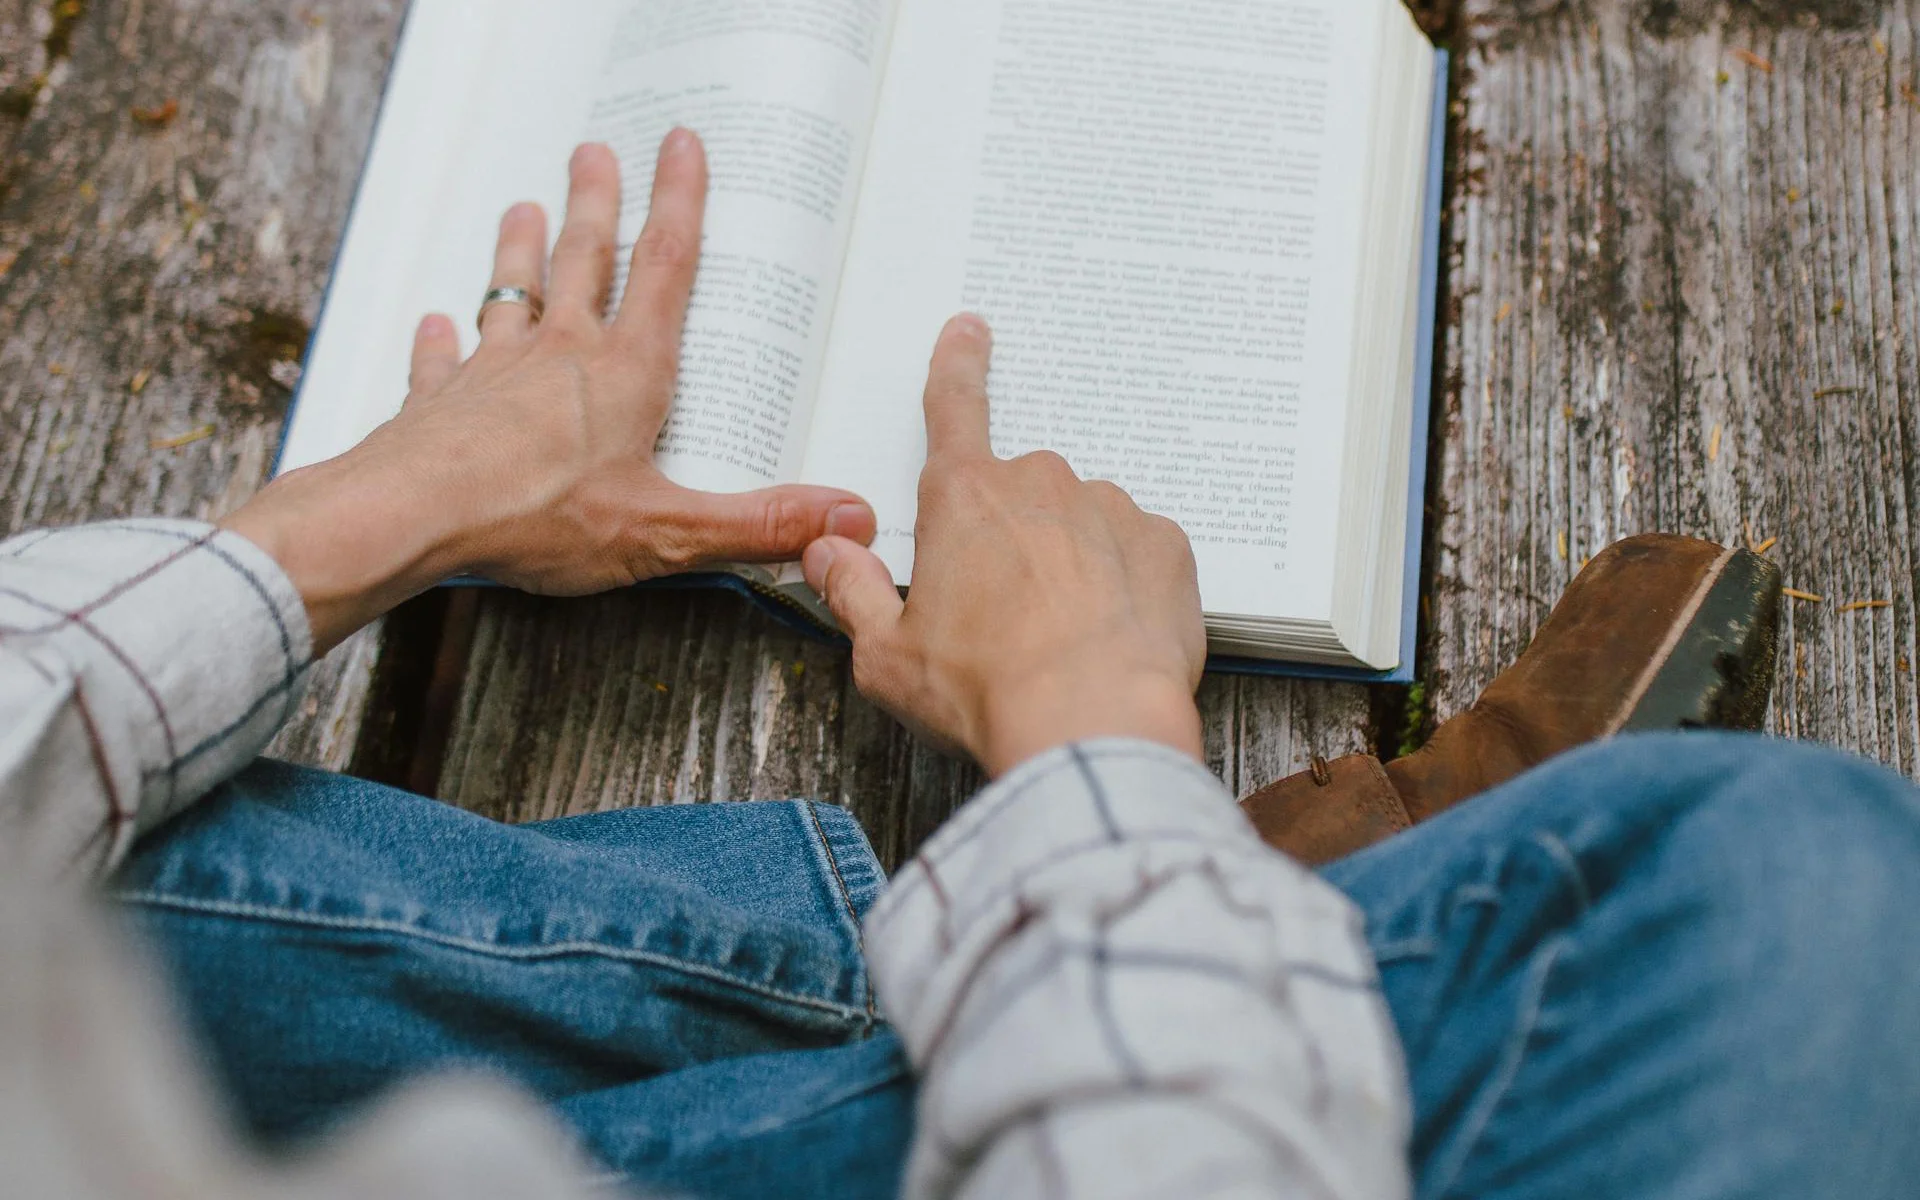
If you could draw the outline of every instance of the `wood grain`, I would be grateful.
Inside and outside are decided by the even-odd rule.
[[[1472,3],[1465,6],[1452,197],[1447,362],[1428,660],[1437,716],[1459,710],[1519,650],[1580,562],[1614,538],[1655,528],[1733,542],[1770,541],[1791,586],[1826,599],[1789,604],[1772,730],[1854,749],[1913,774],[1920,735],[1915,639],[1915,457],[1920,219],[1915,210],[1920,48],[1913,3]],[[1844,609],[1880,599],[1892,607]]]
[[[843,804],[862,819],[883,861],[892,867],[909,856],[981,782],[976,772],[917,742],[853,691],[846,653],[790,633],[732,595],[669,592],[562,602],[501,594],[485,595],[440,788],[442,797],[488,815],[518,821],[637,805],[810,796]],[[1335,755],[1369,744],[1369,704],[1361,687],[1218,678],[1203,691],[1209,757],[1229,784],[1245,792],[1304,765],[1314,753]]]
[[[371,132],[403,0],[310,0],[297,8],[227,0],[0,0],[0,532],[121,515],[216,516],[238,504],[264,480]],[[323,664],[300,720],[276,744],[281,753],[332,767],[349,762],[379,646],[373,630]]]

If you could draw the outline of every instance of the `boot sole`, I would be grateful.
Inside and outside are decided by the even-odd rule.
[[[1747,550],[1731,553],[1644,691],[1620,725],[1618,732],[1645,732],[1703,728],[1755,731],[1765,722],[1777,659],[1782,579],[1777,565]]]

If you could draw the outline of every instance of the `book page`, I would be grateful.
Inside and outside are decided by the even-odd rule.
[[[581,141],[608,141],[621,156],[626,193],[621,234],[622,272],[646,213],[659,140],[677,123],[695,129],[707,142],[713,181],[702,264],[686,337],[680,392],[661,446],[662,469],[683,485],[715,490],[746,490],[797,477],[883,66],[893,0],[572,0],[560,7],[517,0],[416,0],[382,130],[410,131],[405,152],[376,140],[374,163],[353,226],[283,465],[286,470],[342,452],[396,412],[404,394],[412,325],[429,311],[450,312],[473,347],[471,316],[487,286],[498,219],[512,203],[532,199],[548,206],[557,237],[571,151]]]
[[[582,140],[608,142],[620,154],[628,175],[620,260],[623,271],[647,214],[652,161],[660,141],[675,124],[696,130],[707,144],[712,176],[705,250],[683,345],[679,394],[659,447],[661,468],[680,482],[713,490],[748,490],[797,477],[883,65],[891,0],[627,0],[613,28]]]
[[[904,0],[804,476],[858,489],[880,506],[883,555],[901,580],[910,579],[916,478],[924,453],[919,401],[929,351],[945,319],[967,307],[995,325],[994,444],[1001,454],[1057,449],[1086,477],[1116,480],[1144,507],[1178,520],[1194,540],[1208,610],[1317,621],[1329,618],[1359,242],[1369,92],[1382,6],[1341,0],[1224,0],[1200,7],[1147,0]]]

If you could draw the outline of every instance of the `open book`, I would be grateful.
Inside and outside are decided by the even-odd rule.
[[[369,162],[280,459],[284,471],[343,453],[395,412],[404,394],[411,329],[425,312],[472,313],[486,288],[499,213],[522,198],[564,208],[565,162],[578,141],[612,143],[628,175],[625,239],[642,227],[657,144],[676,123],[701,133],[710,151],[713,191],[678,400],[660,446],[663,469],[686,486],[730,492],[795,481],[848,487],[874,502],[882,526],[876,548],[904,585],[912,581],[916,483],[925,452],[920,403],[931,346],[947,318],[969,308],[994,324],[993,438],[1002,455],[1057,449],[1087,478],[1111,478],[1192,536],[1215,653],[1276,668],[1405,678],[1411,670],[1436,250],[1440,59],[1396,0],[574,0],[413,0]],[[795,570],[741,568],[736,578],[787,612],[825,617]]]

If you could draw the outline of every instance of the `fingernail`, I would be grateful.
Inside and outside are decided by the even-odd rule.
[[[874,515],[865,504],[841,503],[830,510],[826,522],[826,534],[858,540],[866,534]]]
[[[696,137],[690,130],[683,127],[676,127],[665,138],[662,151],[664,156],[681,156],[692,150]]]
[[[954,331],[977,337],[987,336],[991,331],[985,319],[975,313],[963,313],[954,318],[950,326]]]
[[[594,160],[599,160],[602,167],[610,160],[617,166],[618,159],[616,153],[609,144],[601,142],[581,144],[573,155],[572,170],[577,173],[585,171]]]
[[[824,598],[827,580],[837,556],[834,544],[822,538],[809,545],[803,556],[803,570],[810,587]]]

